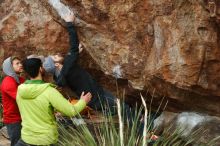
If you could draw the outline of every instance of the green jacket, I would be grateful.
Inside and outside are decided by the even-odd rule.
[[[54,114],[55,109],[60,112],[68,116],[73,116],[75,115],[85,108],[86,104],[85,100],[79,100],[74,106],[70,103],[55,89],[53,85],[49,83],[45,83],[40,80],[28,80],[23,84],[18,87],[17,96],[16,100],[19,108],[22,120],[22,124],[21,137],[23,141],[29,144],[38,145],[47,145],[57,143],[58,137],[57,125]]]

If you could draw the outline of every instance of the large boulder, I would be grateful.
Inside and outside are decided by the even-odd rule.
[[[220,125],[219,127],[220,122],[220,118],[218,117],[206,115],[198,113],[190,112],[184,112],[177,114],[178,113],[167,112],[163,112],[158,118],[154,120],[154,125],[155,133],[159,135],[163,134],[162,133],[166,135],[170,135],[176,132],[179,132],[182,138],[196,138],[198,146],[199,145],[209,145],[207,144],[216,138],[215,142],[216,143],[211,145],[215,146],[220,145],[220,141],[219,137],[220,133]]]
[[[198,1],[194,0],[132,0],[122,1],[114,0],[98,0],[94,1],[86,0],[75,1],[65,0],[51,0],[47,1],[43,0],[36,1],[32,0],[0,0],[0,61],[12,54],[17,54],[23,56],[33,53],[46,54],[59,51],[66,52],[68,48],[68,36],[63,23],[62,19],[63,14],[72,11],[78,16],[76,22],[79,37],[86,50],[86,55],[82,57],[83,65],[95,72],[98,70],[99,74],[94,73],[96,78],[101,77],[106,79],[106,76],[123,80],[122,86],[130,88],[128,95],[133,100],[139,100],[139,91],[146,91],[160,101],[160,97],[165,97],[169,102],[167,108],[174,111],[183,110],[189,110],[198,111],[220,116],[220,73],[220,50],[219,45],[220,9],[218,1],[210,0],[202,0]],[[110,84],[108,81],[103,84]]]

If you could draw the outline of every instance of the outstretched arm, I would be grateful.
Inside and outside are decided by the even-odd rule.
[[[65,58],[64,63],[65,66],[65,62],[70,65],[70,67],[74,64],[75,64],[78,58],[79,54],[79,43],[77,33],[74,26],[74,25],[70,22],[67,23],[67,28],[69,35],[70,48],[68,53]]]
[[[53,107],[59,111],[60,112],[68,116],[72,116],[76,115],[85,108],[87,103],[91,100],[92,96],[91,93],[84,94],[84,91],[81,95],[80,99],[77,103],[73,105],[64,98],[56,89],[52,88],[51,90],[53,94],[54,95],[49,98],[48,99]]]
[[[66,21],[66,25],[69,35],[70,48],[68,53],[65,57],[64,59],[64,63],[61,71],[59,76],[58,77],[56,81],[58,86],[64,86],[66,84],[65,77],[68,73],[72,67],[73,66],[77,63],[77,61],[79,54],[79,42],[76,30],[72,22],[75,20],[75,16],[72,13],[65,15],[64,20]]]
[[[70,50],[68,51],[75,53],[79,51],[78,46],[79,48],[79,42],[78,38],[77,33],[74,26],[72,22],[74,22],[75,18],[75,16],[71,13],[67,15],[64,17],[65,22],[66,20],[66,26],[69,34]]]
[[[76,62],[78,58],[79,54],[79,42],[76,30],[72,22],[75,20],[75,16],[71,13],[67,15],[64,18],[64,19],[67,23],[66,24],[69,35],[70,48],[69,51],[64,60],[64,65],[62,69],[63,76],[64,75],[66,75],[69,71],[69,70]]]

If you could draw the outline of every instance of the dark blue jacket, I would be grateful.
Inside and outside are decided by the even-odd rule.
[[[99,100],[103,101],[103,89],[92,77],[89,73],[78,65],[77,62],[79,55],[79,47],[78,49],[79,43],[77,33],[73,24],[71,23],[67,23],[67,29],[69,33],[70,43],[70,49],[68,53],[65,57],[64,60],[64,64],[59,76],[56,78],[55,76],[55,80],[58,86],[64,86],[66,85],[71,88],[71,90],[75,92],[79,98],[83,90],[85,93],[90,92],[92,95],[92,99],[89,104],[90,107],[99,109],[102,107],[96,103],[100,101]]]

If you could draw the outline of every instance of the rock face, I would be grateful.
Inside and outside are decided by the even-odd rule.
[[[40,52],[51,51],[55,51],[55,48],[59,50],[58,48],[67,48],[68,46],[67,35],[64,28],[60,24],[55,22],[52,17],[47,11],[47,10],[38,3],[33,0],[25,0],[27,1],[19,0],[1,0],[0,3],[0,48],[1,62],[5,58],[12,54],[20,55],[23,56],[27,54],[35,53]]]
[[[160,97],[166,97],[169,101],[167,109],[174,110],[194,110],[220,116],[220,54],[220,43],[219,39],[220,35],[220,2],[216,0],[141,0],[97,0],[95,1],[83,0],[72,1],[68,0],[52,0],[46,1],[42,0],[38,1],[30,0],[0,0],[0,61],[14,53],[23,56],[33,53],[46,54],[56,52],[66,52],[68,48],[68,36],[60,16],[69,11],[74,12],[78,17],[76,23],[81,43],[83,44],[88,55],[83,58],[83,63],[87,68],[101,71],[101,76],[107,75],[125,80],[123,86],[129,86],[132,90],[143,91],[148,91],[156,97],[160,102]],[[139,92],[129,92],[131,98],[135,97],[134,101],[139,98]]]
[[[155,120],[154,121],[154,127],[156,134],[161,135],[162,133],[166,133],[170,134],[174,133],[177,128],[181,134],[181,137],[185,138],[191,135],[193,137],[192,135],[196,133],[197,137],[198,137],[197,142],[198,145],[202,145],[202,143],[206,145],[213,139],[218,137],[220,133],[220,125],[219,127],[220,122],[220,118],[218,117],[205,115],[197,113],[189,112],[185,112],[177,114],[178,113],[164,112]],[[217,139],[213,145],[220,145],[220,139]]]

